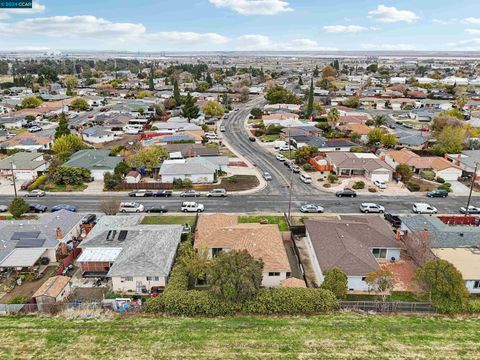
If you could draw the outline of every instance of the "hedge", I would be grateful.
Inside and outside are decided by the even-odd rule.
[[[211,317],[233,315],[240,311],[240,306],[236,304],[221,300],[214,295],[207,291],[192,290],[186,291],[169,290],[164,292],[163,297],[164,308],[167,315],[186,316],[204,316]]]
[[[435,179],[435,173],[433,171],[427,170],[422,170],[420,173],[421,178],[432,181]]]
[[[419,191],[420,189],[420,185],[412,182],[408,183],[407,186],[408,190],[413,191],[411,192]]]
[[[40,188],[38,187],[45,183],[47,179],[47,175],[45,173],[44,175],[40,175],[33,183],[28,186],[28,191],[30,191]]]
[[[157,296],[149,299],[145,302],[145,311],[148,313],[161,313],[165,312],[165,306],[163,296],[163,294],[161,294]]]
[[[188,289],[189,280],[187,272],[184,266],[178,263],[172,270],[169,278],[167,286],[165,288],[165,293],[169,291],[187,291]]]

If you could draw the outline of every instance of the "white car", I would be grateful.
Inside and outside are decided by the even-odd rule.
[[[309,204],[301,206],[300,211],[303,213],[322,213],[324,212],[324,208],[321,206],[312,204]]]
[[[386,183],[384,181],[376,180],[373,182],[375,186],[379,187],[381,189],[386,189],[387,187]]]
[[[295,150],[295,147],[293,145],[287,146],[289,145],[286,145],[281,147],[280,146],[279,151],[284,151]]]
[[[218,139],[218,137],[215,133],[211,132],[205,134],[205,138],[210,139],[208,140],[213,140]]]
[[[134,202],[122,202],[120,205],[119,211],[123,213],[139,213],[144,211],[144,205]]]
[[[373,203],[362,203],[360,206],[360,211],[363,213],[383,213],[385,212],[385,208],[383,206]]]
[[[262,177],[263,175],[263,178],[267,181],[271,181],[272,179],[272,177],[269,172],[263,172]]]
[[[183,202],[181,206],[181,211],[184,212],[203,212],[204,210],[204,206],[205,205],[194,202]]]
[[[46,195],[45,191],[39,189],[35,189],[25,194],[25,197],[42,197]]]
[[[434,214],[438,213],[438,210],[434,207],[426,203],[414,203],[413,207],[412,208],[413,212],[419,214]]]
[[[285,162],[286,158],[284,155],[280,154],[278,154],[277,156],[276,154],[276,159],[283,162],[284,160]]]

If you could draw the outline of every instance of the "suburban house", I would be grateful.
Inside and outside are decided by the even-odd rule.
[[[343,216],[339,219],[317,220],[304,220],[306,232],[305,240],[314,272],[316,285],[320,286],[324,279],[324,271],[337,268],[345,273],[348,278],[348,291],[369,291],[369,286],[364,280],[370,273],[379,269],[381,265],[400,260],[400,252],[403,247],[402,243],[396,240],[394,235],[389,226],[380,216]]]
[[[29,268],[35,265],[40,258],[48,258],[49,262],[56,263],[56,256],[57,248],[62,244],[66,245],[71,240],[79,236],[81,231],[81,221],[84,215],[64,210],[44,215],[37,220],[20,220],[4,221],[0,222],[0,268],[12,268],[20,270],[24,268]]]
[[[173,183],[175,179],[190,180],[194,183],[213,183],[216,179],[219,171],[228,172],[228,157],[222,156],[210,157],[194,157],[183,159],[165,160],[161,165],[159,173],[162,178],[162,182],[167,183]]]
[[[4,117],[0,118],[0,126],[1,126],[6,129],[19,129],[22,127],[23,119],[24,118],[18,117]]]
[[[294,113],[298,113],[301,109],[301,105],[295,104],[268,104],[264,106],[264,111],[268,112],[272,112],[280,110],[287,111]]]
[[[475,169],[475,165],[480,162],[480,150],[465,150],[458,154],[447,154],[446,156],[449,161],[458,166],[465,172],[473,175]],[[475,175],[475,180],[477,183],[480,179],[480,166],[479,166]]]
[[[262,259],[264,265],[262,286],[269,287],[277,287],[282,286],[282,282],[291,276],[291,269],[281,232],[276,224],[243,223],[239,224],[237,215],[217,214],[203,214],[199,216],[195,234],[194,248],[198,250],[205,249],[208,251],[208,257],[212,258],[224,252],[245,250],[256,259]]]
[[[334,153],[326,153],[326,159],[327,163],[332,166],[332,170],[339,176],[362,176],[371,181],[382,181],[386,182],[391,181],[393,173],[393,168],[384,161],[379,159],[376,155],[369,153],[332,152]]]
[[[342,139],[327,139],[321,136],[291,136],[290,139],[292,145],[297,148],[313,146],[317,147],[318,151],[323,152],[333,152],[337,151],[342,152],[349,152],[352,148],[358,145],[348,140]]]
[[[462,169],[458,166],[444,158],[436,156],[422,157],[415,153],[405,148],[400,150],[390,150],[385,152],[385,162],[393,168],[401,164],[406,164],[411,167],[412,171],[418,174],[423,170],[430,170],[435,173],[436,177],[440,177],[447,181],[457,181],[462,174]]]
[[[63,302],[71,294],[70,277],[59,275],[57,275],[50,278],[42,284],[38,290],[34,293],[32,297],[35,301],[39,310],[40,311],[44,311],[50,305],[59,302]]]
[[[115,135],[113,132],[107,131],[102,127],[98,126],[94,126],[86,129],[81,132],[83,133],[81,133],[83,141],[94,144],[101,144],[112,141],[115,139]]]
[[[429,136],[424,136],[424,132],[419,133],[421,134],[402,131],[397,131],[396,134],[398,141],[397,146],[408,147],[406,148],[417,150],[424,149],[425,145],[429,140]]]
[[[0,160],[0,176],[5,177],[12,177],[12,169],[16,179],[23,181],[27,181],[35,179],[44,173],[48,170],[48,163],[45,161],[42,153],[32,152],[19,152]]]
[[[167,144],[166,149],[169,154],[176,153],[181,153],[182,158],[197,157],[215,156],[219,156],[220,152],[218,148],[210,148],[204,145],[198,144],[189,144],[182,143],[178,144]]]
[[[144,293],[163,289],[168,281],[168,277],[174,261],[177,249],[181,241],[182,225],[141,225],[142,215],[126,215],[124,216],[102,216],[81,244],[82,253],[77,260],[79,266],[84,277],[92,277],[105,276],[112,279],[113,292],[127,292]]]
[[[139,183],[141,179],[141,175],[139,172],[135,171],[131,170],[133,171],[128,172],[126,176],[125,177],[125,182],[131,184],[135,183]]]
[[[79,167],[87,169],[91,171],[91,175],[94,180],[103,180],[104,174],[107,172],[113,173],[116,166],[123,161],[123,157],[110,156],[110,150],[105,149],[83,149],[85,150],[80,150],[73,154],[64,165],[74,167]]]
[[[16,149],[28,151],[36,151],[49,150],[53,143],[53,136],[45,135],[39,135],[39,133],[21,132],[15,136],[0,143],[0,148],[10,150]]]
[[[369,133],[372,129],[368,126],[362,123],[350,123],[343,125],[339,125],[337,128],[341,131],[345,133],[349,136],[350,136],[355,133],[356,135],[357,133],[360,137],[360,141],[365,142],[369,141],[368,140],[368,135]]]

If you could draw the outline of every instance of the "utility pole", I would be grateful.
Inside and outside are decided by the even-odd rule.
[[[11,161],[10,164],[11,164],[12,180],[14,189],[14,193],[15,197],[17,197],[17,193],[15,177],[14,170],[13,161]]]
[[[291,208],[292,202],[293,182],[293,166],[291,166],[290,170],[290,174],[289,183],[290,181],[289,188],[289,193],[288,212],[288,219],[291,223]],[[289,127],[288,130],[288,136],[289,156],[289,160],[291,161],[292,156],[291,145],[291,140],[290,133],[291,127]]]
[[[468,216],[469,214],[469,209],[472,193],[476,176],[478,165],[478,163],[475,163],[475,166],[471,182],[469,194],[466,207],[465,216]]]

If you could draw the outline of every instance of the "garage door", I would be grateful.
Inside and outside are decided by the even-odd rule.
[[[371,176],[371,181],[382,181],[386,182],[390,181],[390,174],[388,173],[373,173]]]

